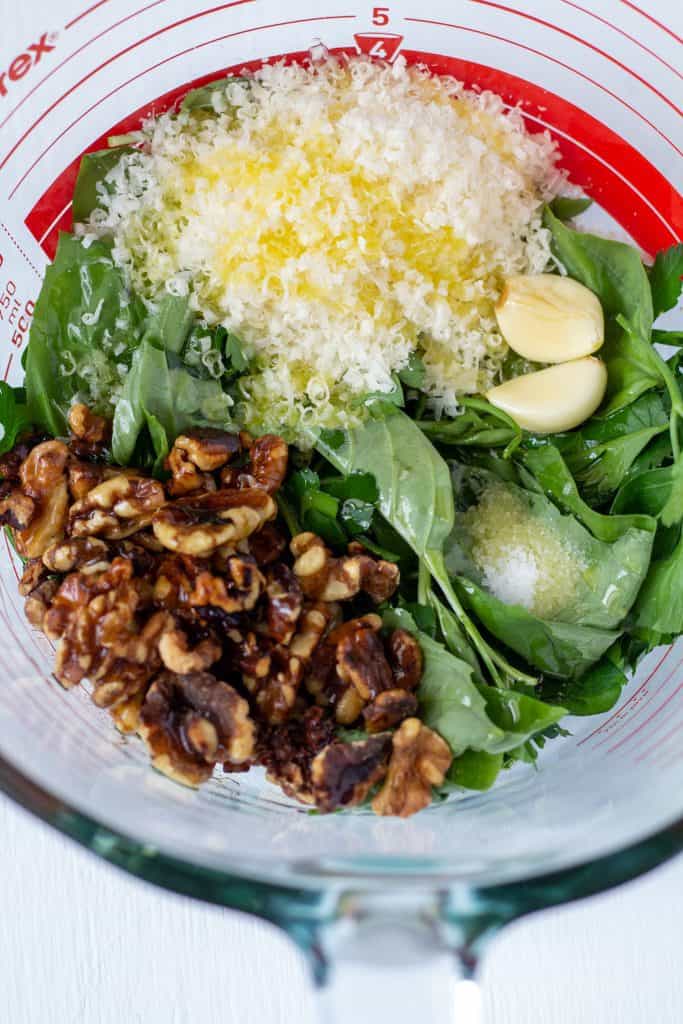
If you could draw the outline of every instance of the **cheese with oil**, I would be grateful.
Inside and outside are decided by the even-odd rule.
[[[465,91],[459,83],[407,66],[400,58],[392,67],[359,57],[344,62],[329,58],[310,66],[272,64],[214,94],[215,113],[166,114],[145,124],[146,150],[120,160],[102,192],[103,210],[95,213],[91,229],[115,234],[114,258],[125,268],[134,287],[150,298],[163,289],[189,295],[198,313],[238,334],[255,361],[255,372],[243,383],[247,424],[254,426],[346,425],[363,394],[391,389],[393,376],[419,348],[427,368],[427,389],[435,406],[454,413],[458,394],[483,391],[495,381],[507,348],[497,328],[493,309],[506,275],[542,271],[549,261],[549,235],[540,223],[540,205],[562,185],[553,142],[544,134],[527,134],[519,111],[507,111],[498,96]]]
[[[463,515],[463,525],[468,536],[472,560],[481,572],[483,585],[497,598],[507,604],[520,605],[539,617],[550,619],[571,601],[580,575],[585,568],[580,554],[544,522],[532,514],[527,504],[514,492],[501,483],[495,482],[486,487],[475,504]]]

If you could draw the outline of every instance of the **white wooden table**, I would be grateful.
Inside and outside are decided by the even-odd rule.
[[[274,928],[247,917],[175,897],[129,877],[95,858],[0,798],[0,1022],[10,1024],[315,1024],[304,963],[294,948]],[[484,971],[486,1024],[679,1024],[683,1019],[683,973],[680,968],[683,945],[683,858],[626,888],[578,905],[535,917],[510,928],[494,945]]]

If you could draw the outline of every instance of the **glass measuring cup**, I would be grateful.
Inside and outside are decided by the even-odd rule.
[[[572,736],[545,749],[539,774],[521,766],[492,791],[431,809],[408,822],[375,819],[369,815],[311,817],[267,786],[257,775],[217,778],[197,794],[181,789],[152,771],[140,743],[120,737],[83,691],[67,694],[49,677],[51,648],[25,621],[16,587],[16,565],[8,547],[1,560],[3,686],[0,692],[0,784],[25,805],[110,860],[161,885],[264,916],[284,927],[308,955],[317,979],[340,1002],[353,993],[350,1020],[378,1013],[358,995],[367,963],[380,960],[392,967],[391,984],[380,980],[382,1013],[395,1022],[439,992],[451,1021],[455,994],[463,1021],[474,1020],[477,998],[470,975],[491,934],[518,915],[615,885],[673,854],[683,842],[679,727],[683,722],[683,648],[679,645],[650,654],[614,711],[600,719],[569,721]],[[378,59],[415,61],[500,93],[509,104],[519,103],[532,129],[549,130],[559,139],[565,165],[602,208],[595,216],[604,231],[626,230],[647,254],[678,239],[681,226],[680,157],[676,142],[676,109],[681,90],[673,23],[628,1],[577,4],[564,0],[520,4],[467,0],[458,6],[438,1],[322,8],[305,0],[286,10],[271,0],[216,4],[162,0],[145,4],[118,0],[29,5],[5,28],[0,85],[0,184],[3,200],[0,228],[0,362],[5,378],[17,382],[34,299],[60,229],[70,226],[70,196],[79,155],[138,124],[144,114],[170,106],[189,86],[276,54],[302,56],[319,40],[334,52],[364,52]],[[397,973],[408,983],[412,1001],[397,988]]]

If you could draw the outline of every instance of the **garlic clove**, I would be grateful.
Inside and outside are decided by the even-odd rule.
[[[513,276],[507,279],[500,299],[495,308],[498,325],[508,346],[524,358],[537,362],[556,363],[588,356],[600,348],[604,340],[604,316],[599,300],[587,287],[572,279],[551,274]]]
[[[563,363],[535,372],[514,378],[489,390],[486,396],[491,404],[507,413],[523,429],[536,433],[555,433],[573,429],[591,416],[599,406],[605,394],[607,383],[607,371],[604,363],[592,356]]]

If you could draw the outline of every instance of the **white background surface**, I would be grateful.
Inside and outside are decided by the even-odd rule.
[[[295,949],[273,928],[245,916],[202,905],[157,890],[106,865],[1,798],[0,813],[0,1023],[9,1024],[316,1024],[304,963]],[[679,1024],[683,1019],[683,930],[683,857],[634,884],[581,904],[540,915],[509,928],[492,947],[484,972],[486,1024]]]

